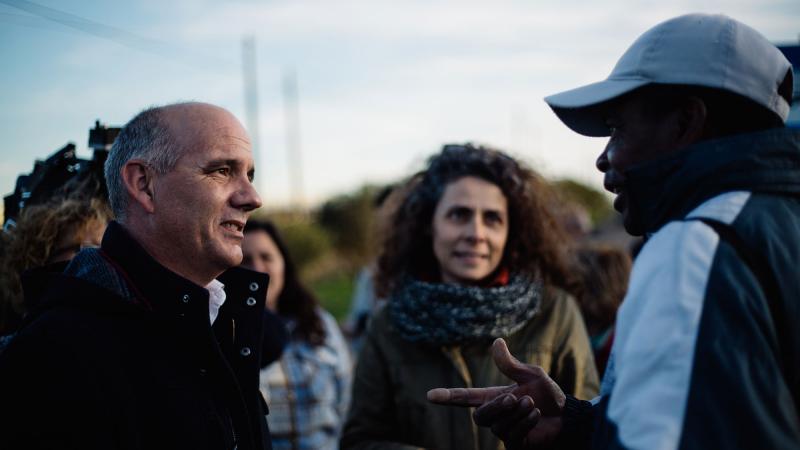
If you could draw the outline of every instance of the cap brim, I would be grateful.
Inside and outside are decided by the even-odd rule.
[[[606,106],[613,100],[651,82],[647,80],[637,79],[625,79],[623,80],[606,80],[545,97],[545,101],[553,110],[562,122],[574,131],[582,135],[598,137],[607,136],[611,133],[605,123],[606,118]]]

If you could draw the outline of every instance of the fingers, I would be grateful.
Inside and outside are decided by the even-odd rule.
[[[526,438],[531,430],[536,427],[542,415],[540,410],[534,407],[526,416],[521,418],[515,425],[511,427],[508,433],[507,441],[513,443],[521,448],[525,446],[523,444],[526,440]]]
[[[498,387],[476,388],[454,388],[450,389],[444,388],[435,388],[427,392],[427,399],[433,403],[454,406],[479,406],[511,390],[514,386],[496,386]]]
[[[495,364],[502,373],[519,384],[522,384],[538,377],[540,373],[534,368],[522,363],[513,356],[509,351],[506,342],[501,338],[497,338],[492,345],[492,353]]]
[[[518,403],[517,398],[512,394],[507,394],[501,395],[479,407],[474,411],[473,416],[474,421],[477,425],[487,427],[493,427],[499,422],[504,422],[517,411]]]
[[[489,427],[494,434],[505,442],[507,448],[511,449],[522,448],[527,434],[538,423],[541,413],[535,406],[533,400],[528,396],[523,396],[519,400],[512,394],[504,394],[477,409],[473,415],[475,423],[481,426]]]

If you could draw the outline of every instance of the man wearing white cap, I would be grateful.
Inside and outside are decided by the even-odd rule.
[[[567,397],[540,368],[523,365],[513,358],[501,338],[494,343],[495,362],[516,384],[503,387],[431,390],[428,399],[438,403],[478,407],[473,418],[480,425],[489,426],[510,448],[632,448],[643,449],[800,448],[800,306],[800,133],[784,128],[792,95],[792,67],[779,50],[753,29],[726,16],[691,14],[671,19],[647,31],[627,50],[606,80],[545,98],[564,124],[582,135],[611,137],[595,164],[605,174],[604,187],[617,195],[613,206],[622,213],[627,231],[648,238],[635,263],[627,295],[617,318],[616,338],[599,397],[590,402]]]

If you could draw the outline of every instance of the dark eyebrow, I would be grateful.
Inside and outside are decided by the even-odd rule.
[[[233,159],[229,159],[219,158],[221,159],[216,159],[208,161],[204,166],[209,168],[214,167],[224,166],[239,167],[240,165],[240,161]]]
[[[454,204],[449,207],[447,211],[460,210],[464,210],[471,211],[474,209],[471,207],[459,204]]]
[[[241,165],[241,161],[234,159],[229,159],[221,158],[219,159],[214,159],[209,161],[203,166],[203,170],[213,171],[214,169],[225,166],[229,166],[233,169],[238,169]],[[247,172],[247,176],[250,182],[254,181],[255,172],[255,168],[250,168]]]
[[[491,214],[497,215],[499,217],[504,217],[508,214],[504,214],[501,209],[486,209],[488,210],[484,210],[484,215]]]
[[[221,158],[208,161],[203,168],[208,169],[215,168],[223,166],[229,166],[233,168],[238,168],[242,165],[240,160],[234,159],[229,159]],[[255,170],[254,168],[250,168],[247,173],[251,180],[254,176]]]

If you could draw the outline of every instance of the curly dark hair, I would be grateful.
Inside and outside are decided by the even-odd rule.
[[[388,297],[405,274],[431,274],[439,272],[438,262],[433,252],[431,226],[435,209],[447,185],[465,176],[478,177],[499,187],[508,201],[509,227],[508,236],[500,266],[514,273],[520,273],[539,278],[546,284],[561,287],[571,291],[574,287],[566,253],[567,237],[552,213],[555,197],[546,181],[535,172],[501,151],[468,143],[463,145],[445,145],[441,152],[430,158],[426,169],[412,176],[403,188],[405,196],[392,214],[385,230],[376,279],[377,295]]]
[[[296,267],[285,243],[274,224],[268,221],[251,220],[246,221],[244,232],[264,231],[275,243],[284,261],[284,285],[277,301],[277,310],[280,315],[295,319],[297,324],[294,330],[294,337],[304,340],[314,346],[318,346],[324,343],[326,335],[321,318],[317,312],[318,302],[316,298],[300,281]]]
[[[66,236],[72,236],[94,223],[105,223],[113,218],[107,199],[74,197],[64,200],[59,199],[26,207],[17,219],[16,226],[2,235],[3,256],[0,260],[0,335],[10,332],[11,324],[17,322],[33,305],[25,304],[20,276],[23,271],[52,263],[54,258],[64,250],[56,248],[60,239]],[[77,245],[73,251],[76,252],[81,248]]]

